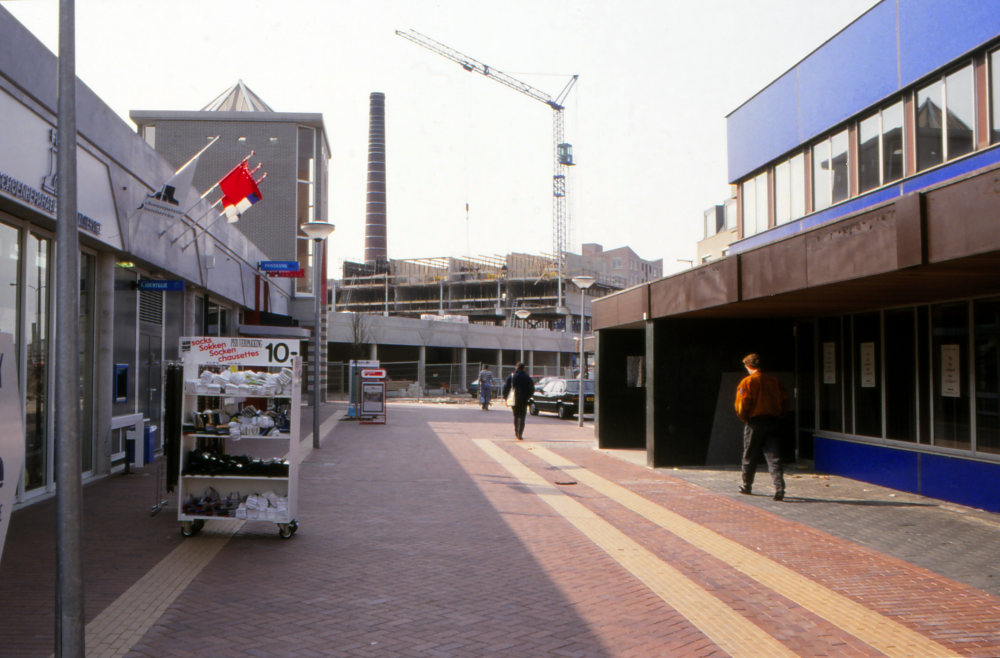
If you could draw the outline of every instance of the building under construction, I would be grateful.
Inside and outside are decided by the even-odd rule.
[[[611,259],[589,256],[594,250],[586,250],[588,256],[564,253],[564,274],[563,289],[560,297],[557,263],[553,256],[512,253],[505,256],[451,257],[389,260],[364,263],[344,262],[343,278],[335,287],[335,310],[416,318],[429,314],[467,317],[469,323],[520,326],[522,321],[514,314],[520,309],[530,311],[525,326],[555,330],[579,331],[582,298],[580,289],[571,282],[573,277],[585,275],[594,277],[596,281],[587,291],[582,315],[589,331],[590,301],[630,286],[628,273],[615,271]],[[656,262],[659,271],[663,263]]]

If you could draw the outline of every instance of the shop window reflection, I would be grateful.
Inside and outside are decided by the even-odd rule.
[[[975,305],[975,357],[976,411],[976,451],[1000,455],[1000,298],[990,300],[976,300]]]
[[[27,348],[27,374],[25,384],[25,438],[26,444],[25,467],[25,490],[29,491],[45,486],[47,482],[48,449],[46,440],[47,428],[47,406],[46,383],[48,340],[48,294],[50,241],[29,233],[27,244],[27,275],[25,283],[25,307],[28,325]]]
[[[933,444],[937,446],[967,450],[971,448],[970,402],[968,370],[969,326],[969,302],[934,305],[931,310],[932,324],[932,336]]]

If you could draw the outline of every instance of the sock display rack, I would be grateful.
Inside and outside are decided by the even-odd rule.
[[[289,539],[298,529],[297,511],[301,396],[301,358],[298,354],[298,342],[240,337],[181,337],[184,385],[180,450],[178,515],[183,536],[193,536],[203,528],[206,520],[231,518],[276,522],[280,538]]]

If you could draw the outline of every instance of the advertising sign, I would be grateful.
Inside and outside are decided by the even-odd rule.
[[[836,344],[833,342],[823,343],[823,384],[836,384]]]
[[[383,369],[362,369],[360,375],[363,379],[384,379],[386,376],[386,371]]]
[[[4,428],[4,432],[0,433],[0,557],[2,557],[3,548],[25,455],[25,438],[22,423],[17,373],[15,369],[17,358],[12,334],[0,333],[0,422]]]
[[[960,345],[956,344],[943,344],[941,347],[941,395],[944,397],[952,397],[956,398],[961,396],[961,390],[960,379],[961,375],[960,358]]]
[[[139,280],[137,289],[147,291],[176,292],[181,292],[185,291],[185,281],[181,280]]]
[[[297,271],[268,271],[267,273],[269,277],[286,278],[305,278],[305,270],[299,270]]]
[[[300,270],[300,266],[298,261],[261,261],[259,264],[259,270],[266,272],[296,272]]]
[[[861,381],[861,388],[875,388],[877,384],[876,379],[875,354],[875,342],[860,343]]]
[[[289,342],[258,338],[226,337],[206,336],[208,337],[181,337],[180,342],[181,355],[191,354],[195,357],[191,363],[208,364],[255,366],[289,366],[294,356],[298,356],[298,341]]]
[[[362,398],[361,411],[362,415],[383,415],[385,412],[385,384],[382,382],[364,382],[362,385]]]

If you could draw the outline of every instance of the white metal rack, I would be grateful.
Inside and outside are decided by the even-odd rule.
[[[256,518],[277,523],[280,537],[288,539],[297,531],[298,472],[300,460],[301,358],[298,354],[298,343],[256,338],[200,337],[183,337],[181,341],[181,354],[184,366],[184,388],[178,495],[178,515],[183,536],[190,536],[200,531],[206,520],[233,518],[215,509],[203,509],[201,513],[185,512],[186,501],[205,497],[206,493],[214,489],[221,498],[238,491],[240,501],[245,502],[248,495],[262,495],[269,492],[287,500],[287,513]],[[275,431],[265,436],[242,435],[239,444],[243,452],[253,452],[253,444],[261,440],[282,442],[280,453],[288,463],[288,476],[190,473],[188,460],[190,453],[198,447],[200,440],[214,439],[231,453],[234,444],[228,435],[228,425],[222,434],[194,430],[200,398],[216,398],[219,408],[233,403],[241,411],[248,400],[262,406],[260,401],[266,401],[266,411],[287,403],[289,427],[287,431]],[[197,383],[205,370],[217,373],[227,370],[234,372],[278,373],[283,369],[291,369],[291,381],[283,386],[280,394],[261,394],[255,391],[221,389],[218,393]]]

